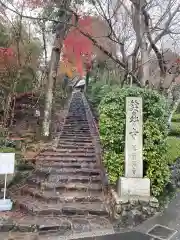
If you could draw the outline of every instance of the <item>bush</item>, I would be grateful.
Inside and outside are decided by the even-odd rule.
[[[180,113],[176,114],[174,114],[172,120],[172,122],[180,122]]]
[[[89,82],[91,83],[89,84],[87,93],[88,97],[92,104],[94,108],[97,108],[98,107],[100,103],[102,98],[109,92],[111,92],[112,89],[115,88],[115,84],[114,86],[105,84],[103,83],[105,82],[101,81],[96,82],[92,81],[93,82]]]
[[[93,106],[96,107],[98,106],[102,98],[105,94],[103,90],[104,87],[106,92],[107,86],[108,85],[102,85],[102,83],[100,82],[98,82],[96,83],[89,88],[88,93],[89,98]]]
[[[166,156],[169,163],[169,164],[173,164],[176,160],[176,159],[180,157],[180,139],[175,137],[168,137],[167,141],[168,149],[167,154]]]
[[[124,159],[125,137],[125,122],[126,118],[125,107],[125,101],[127,96],[142,96],[143,100],[143,139],[144,176],[151,179],[151,191],[154,196],[159,196],[162,192],[170,177],[170,172],[167,161],[165,156],[167,152],[168,116],[169,108],[166,99],[157,93],[158,92],[146,89],[134,88],[124,88],[120,89],[117,89],[107,94],[102,100],[99,107],[100,117],[100,135],[103,148],[105,153],[104,156],[104,163],[108,171],[111,183],[115,184],[119,176],[124,176]]]
[[[180,136],[180,123],[176,122],[172,122],[171,125],[170,135],[173,136]]]

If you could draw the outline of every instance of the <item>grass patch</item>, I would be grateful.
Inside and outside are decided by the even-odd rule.
[[[177,113],[173,115],[172,122],[179,122],[180,124],[180,113]]]
[[[168,149],[167,156],[166,156],[169,163],[170,164],[172,164],[179,156],[180,158],[180,139],[172,136],[171,136],[167,138]]]
[[[173,136],[180,136],[180,123],[178,122],[172,122],[171,125],[170,135]]]
[[[4,147],[0,147],[0,153],[15,153],[15,149],[14,148],[6,147],[2,146]]]

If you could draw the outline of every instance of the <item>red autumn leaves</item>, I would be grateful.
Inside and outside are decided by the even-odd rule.
[[[88,66],[91,64],[92,50],[92,44],[91,40],[90,40],[79,31],[81,31],[90,35],[92,35],[92,30],[91,17],[87,16],[86,16],[79,18],[78,22],[77,27],[72,27],[66,37],[64,41],[63,56],[63,61],[66,62],[74,62],[72,63],[76,66],[77,72],[81,75],[83,75],[84,71],[84,67]]]

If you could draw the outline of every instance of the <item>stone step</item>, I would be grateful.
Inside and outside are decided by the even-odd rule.
[[[52,163],[53,162],[47,163],[41,162],[37,163],[37,166],[49,167],[60,168],[74,168],[74,169],[89,168],[93,169],[97,168],[97,167],[96,163],[88,162],[90,163],[86,162],[88,163],[84,162],[80,163],[79,162],[71,163],[63,162],[59,161],[61,162],[56,163],[58,162]]]
[[[68,138],[79,139],[83,139],[92,140],[92,138],[91,134],[81,133],[78,134],[74,133],[63,133],[63,131],[60,138]]]
[[[69,133],[73,134],[71,133],[77,133],[90,134],[90,129],[88,128],[80,127],[82,128],[70,127],[63,127],[63,128],[62,132]]]
[[[32,197],[28,196],[24,198],[21,196],[15,198],[14,200],[15,204],[21,209],[33,215],[44,216],[54,216],[69,215],[67,216],[75,215],[79,215],[88,216],[89,214],[93,215],[102,216],[108,216],[108,213],[105,205],[101,202],[91,202],[93,203],[86,202],[78,203],[80,202],[66,203],[47,203],[43,201],[37,200],[36,200]]]
[[[81,149],[86,151],[87,149],[87,151],[94,150],[94,148],[92,144],[91,146],[85,145],[86,146],[82,145],[84,146],[76,145],[73,143],[63,143],[65,144],[61,143],[63,144],[59,144],[57,148],[58,149],[67,149],[74,150],[78,149],[81,150]]]
[[[56,183],[60,182],[58,183],[89,183],[87,184],[94,183],[101,183],[101,179],[100,175],[96,176],[85,176],[78,174],[80,175],[68,175],[70,174],[64,175],[60,175],[52,174],[45,178],[40,178],[36,175],[34,175],[30,177],[27,179],[27,183],[30,185],[41,185],[42,182],[49,181],[50,183],[54,182]]]
[[[40,164],[46,163],[51,162],[49,163],[53,162],[57,162],[72,163],[84,163],[82,162],[96,163],[96,158],[79,157],[77,158],[71,157],[65,156],[67,157],[50,156],[41,156],[43,157],[38,157],[36,160],[37,165]],[[43,160],[43,163],[42,162]]]
[[[108,216],[108,213],[105,204],[97,202],[93,202],[95,203],[68,203],[64,205],[62,209],[62,213],[68,215],[85,215],[85,216],[89,214],[93,215],[104,216]]]
[[[91,133],[89,128],[78,128],[72,127],[74,128],[67,127],[63,127],[62,133],[73,134],[80,134],[78,133],[85,134],[90,134]]]
[[[64,148],[61,146],[62,147],[58,147],[54,150],[52,150],[58,153],[64,153],[68,152],[66,153],[71,153],[73,157],[73,154],[80,153],[95,153],[95,149],[93,148],[89,148],[83,147],[85,148],[80,148],[75,146],[75,147],[71,149],[69,148]]]
[[[83,183],[76,181],[74,181],[69,183],[65,183],[57,182],[58,183],[52,182],[41,182],[41,188],[48,190],[51,189],[55,189],[57,190],[62,189],[66,189],[67,191],[70,190],[81,190],[81,191],[83,190],[90,191],[88,190],[93,191],[101,191],[102,189],[102,185],[99,183],[92,183],[86,184],[88,183]]]
[[[59,174],[64,175],[68,174],[70,175],[75,174],[73,175],[78,175],[82,174],[84,176],[95,176],[100,175],[100,169],[95,169],[83,168],[79,169],[69,168],[59,169],[51,167],[42,167],[38,169],[37,169],[35,173],[36,175],[40,175],[45,174],[47,175],[51,173],[52,174]]]
[[[36,216],[36,217],[29,215],[22,218],[14,217],[9,221],[5,220],[7,224],[15,226],[15,229],[14,229],[8,233],[1,233],[1,239],[6,240],[46,240],[51,239],[55,240],[66,239],[67,235],[67,240],[73,238],[72,232],[76,233],[80,233],[77,239],[83,238],[84,239],[92,234],[94,235],[111,234],[114,232],[111,224],[107,217],[101,216],[96,216],[90,215],[86,216],[86,218],[82,215],[75,216],[71,216],[69,220],[66,216],[57,217],[47,216]],[[15,211],[19,214],[22,213],[19,211]]]
[[[42,157],[47,156],[53,156],[64,157],[68,156],[66,157],[71,157],[75,158],[79,157],[94,158],[96,157],[95,153],[87,152],[88,153],[84,152],[74,152],[72,155],[71,152],[66,152],[62,153],[64,152],[54,151],[44,151],[46,152],[43,152],[39,155],[40,157],[44,156]]]
[[[46,201],[54,201],[62,203],[67,202],[102,202],[104,199],[102,192],[86,191],[73,191],[75,190],[69,191],[55,191],[47,190],[41,191],[39,188],[30,186],[32,187],[26,187],[20,190],[23,195],[25,194],[38,199]]]
[[[92,142],[92,138],[90,134],[89,135],[85,134],[62,134],[60,138],[62,139],[66,138],[70,139],[68,138],[72,139],[87,140],[91,140]]]
[[[64,129],[68,130],[72,129],[77,130],[90,130],[89,127],[88,123],[84,124],[80,124],[79,122],[72,122],[70,123],[65,123],[63,126],[63,130],[66,130]]]
[[[59,140],[58,145],[58,147],[64,146],[68,147],[67,148],[72,146],[80,148],[86,148],[84,147],[88,148],[87,147],[91,148],[95,147],[94,146],[92,142],[91,143],[87,142],[89,143],[85,142],[71,142],[63,141]]]
[[[83,116],[82,116],[80,112],[79,114],[71,116],[67,116],[66,118],[66,122],[68,122],[68,123],[72,121],[74,124],[74,121],[78,121],[80,123],[87,123],[87,119]],[[71,112],[71,109],[70,110]]]
[[[59,143],[70,142],[76,143],[75,142],[78,144],[80,143],[85,144],[85,143],[88,144],[92,144],[92,140],[90,139],[85,138],[87,139],[82,139],[78,138],[80,139],[73,137],[75,138],[61,137],[59,141]]]

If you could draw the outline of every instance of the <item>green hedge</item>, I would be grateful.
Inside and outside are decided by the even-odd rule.
[[[170,171],[168,166],[168,162],[166,158],[167,146],[168,124],[167,124],[169,108],[166,99],[157,93],[158,92],[146,89],[136,88],[119,88],[107,94],[102,100],[99,107],[100,117],[100,135],[103,148],[105,153],[104,156],[104,164],[107,169],[111,183],[115,183],[119,176],[124,176],[124,159],[125,137],[125,121],[126,117],[125,108],[125,101],[127,96],[141,96],[143,99],[143,137],[144,141],[143,145],[144,167],[144,177],[147,177],[151,179],[151,191],[154,196],[159,196],[162,192],[170,177]]]
[[[172,122],[171,125],[170,135],[173,136],[180,136],[180,123],[176,122]]]
[[[174,163],[177,158],[180,157],[180,138],[174,137],[168,137],[167,141],[168,149],[167,154],[166,156],[169,163],[170,164]]]

